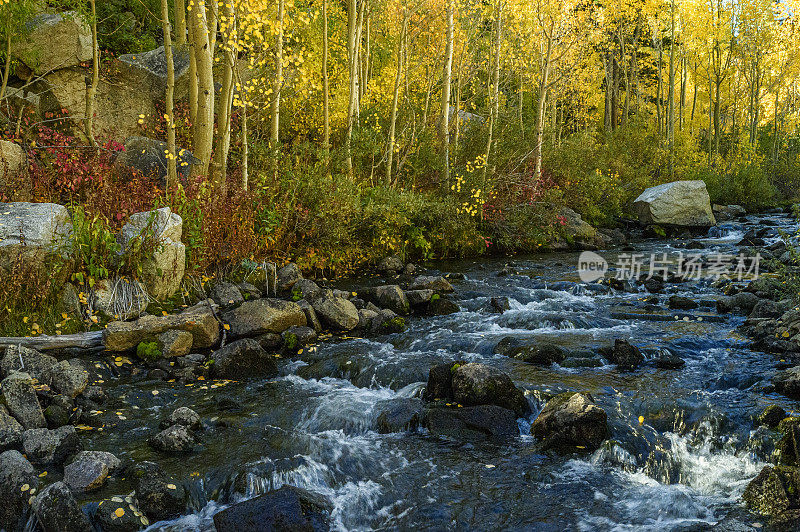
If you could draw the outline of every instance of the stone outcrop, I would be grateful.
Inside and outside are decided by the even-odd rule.
[[[716,220],[712,211],[709,195],[705,183],[699,180],[691,181],[675,181],[646,189],[634,202],[634,208],[641,224],[653,224],[669,226],[694,227],[709,227],[716,224]]]
[[[101,77],[95,95],[95,112],[93,124],[93,133],[97,140],[120,140],[140,133],[142,129],[139,122],[141,116],[154,116],[157,112],[156,106],[147,94],[114,80]],[[65,111],[80,132],[86,106],[86,72],[76,66],[55,71],[46,75],[39,81],[34,84],[36,90],[40,95],[40,104],[39,113],[53,113],[61,115]]]
[[[17,202],[13,203],[0,203],[0,269],[10,270],[17,264],[21,264],[24,268],[41,273],[50,271],[46,263],[47,259],[54,254],[66,252],[69,245],[69,238],[72,232],[72,222],[65,206],[49,203],[36,203]]]
[[[22,39],[15,39],[12,48],[12,55],[21,61],[37,75],[41,75],[51,71],[75,66],[85,61],[91,60],[93,56],[91,29],[85,19],[75,11],[56,14],[45,13],[38,15],[28,22],[28,30]]]
[[[168,206],[149,212],[142,212],[131,215],[128,222],[121,230],[117,238],[124,252],[129,251],[135,242],[141,245],[146,255],[142,263],[142,280],[150,296],[158,300],[169,298],[179,289],[185,269],[186,253],[185,245],[181,242],[182,230],[182,218],[171,212]]]

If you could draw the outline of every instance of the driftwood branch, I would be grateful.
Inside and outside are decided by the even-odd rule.
[[[40,351],[57,350],[73,348],[88,349],[98,348],[103,346],[103,331],[92,331],[90,332],[56,336],[18,337],[0,337],[0,351],[11,346],[21,346],[35,349]]]

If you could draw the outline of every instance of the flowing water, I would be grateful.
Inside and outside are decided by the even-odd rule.
[[[215,387],[212,382],[186,386],[152,381],[107,383],[110,400],[104,420],[117,428],[89,435],[85,447],[111,451],[130,460],[153,459],[188,484],[194,512],[177,520],[153,525],[154,530],[213,530],[212,515],[230,503],[289,483],[327,495],[334,502],[333,527],[340,530],[397,529],[438,530],[704,530],[737,505],[742,491],[769,456],[770,448],[752,418],[773,402],[791,410],[796,404],[767,390],[777,361],[773,356],[750,351],[735,327],[745,318],[727,315],[720,321],[623,319],[619,315],[664,313],[666,297],[683,294],[703,304],[692,316],[716,316],[713,301],[722,295],[708,280],[667,285],[658,303],[642,288],[627,293],[579,283],[576,270],[577,252],[514,259],[520,275],[496,276],[504,262],[490,260],[437,264],[442,271],[464,273],[467,279],[454,283],[461,312],[449,316],[410,319],[407,332],[379,337],[332,339],[306,351],[302,360],[284,362],[281,378]],[[422,429],[412,433],[378,434],[375,422],[382,400],[419,395],[432,365],[456,359],[476,361],[505,370],[526,393],[535,414],[519,421],[520,437],[509,444],[467,445],[434,437]],[[569,457],[537,455],[528,427],[550,395],[568,390],[588,391],[608,414],[611,440],[591,455]],[[686,360],[680,370],[657,369],[650,364],[627,374],[609,365],[581,368],[531,366],[493,353],[494,344],[508,335],[531,341],[555,343],[573,352],[594,352],[618,338],[628,339],[651,357],[664,348]],[[159,419],[179,406],[191,406],[209,423],[198,452],[166,459],[141,443],[153,433]],[[751,218],[745,223],[714,228],[700,253],[739,253],[734,246],[746,228],[764,226],[764,218]],[[673,241],[636,242],[635,247],[642,253],[678,252]],[[501,315],[486,310],[490,296],[508,296],[512,308]],[[104,495],[127,493],[126,480],[116,478],[105,488]],[[766,220],[788,229],[789,219],[773,215]],[[602,252],[613,264],[617,251]]]

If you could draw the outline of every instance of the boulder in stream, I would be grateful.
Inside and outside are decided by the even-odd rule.
[[[324,324],[335,330],[349,331],[357,327],[359,323],[359,318],[358,311],[353,303],[346,299],[334,296],[331,294],[326,294],[310,302],[314,309]]]
[[[410,302],[403,290],[397,285],[387,285],[383,286],[375,287],[364,289],[359,291],[359,296],[365,300],[373,303],[382,308],[387,308],[398,314],[403,315],[409,314],[411,306]]]
[[[777,392],[793,399],[800,399],[800,365],[799,365],[777,373],[773,379],[773,383]]]
[[[94,516],[96,522],[104,532],[133,532],[141,530],[149,526],[150,521],[136,505],[136,501],[130,496],[125,497],[117,496],[100,501]]]
[[[150,446],[159,451],[169,453],[184,453],[191,452],[196,444],[195,438],[186,426],[175,424],[163,430],[148,440]]]
[[[256,340],[250,339],[242,339],[231,343],[213,353],[214,364],[211,369],[215,378],[234,380],[243,380],[255,378],[267,378],[276,376],[278,372],[277,364],[274,357],[266,352]]]
[[[758,475],[749,483],[742,496],[743,500],[750,509],[762,515],[768,516],[773,520],[778,522],[797,519],[800,506],[800,468],[784,466],[768,466],[764,467]]]
[[[333,507],[329,500],[323,496],[298,487],[285,485],[280,488],[233,505],[214,515],[214,525],[218,531],[254,532],[267,530],[274,531],[298,531],[321,532],[330,530],[329,520]]]
[[[607,350],[603,353],[609,361],[615,364],[622,370],[633,370],[640,366],[644,361],[644,357],[639,349],[626,340],[616,339],[614,346]]]
[[[689,227],[710,227],[716,224],[705,182],[701,180],[691,180],[689,181],[677,181],[648,188],[634,200],[634,208],[641,224]]]
[[[47,426],[41,407],[33,387],[33,380],[29,374],[22,372],[13,372],[3,380],[1,384],[3,398],[10,413],[25,429],[42,428]]]
[[[0,405],[0,452],[4,451],[8,449],[18,447],[21,441],[21,437],[23,430],[22,425],[13,417],[8,412],[8,411],[4,405]]]
[[[53,430],[42,428],[25,430],[22,435],[22,446],[26,455],[31,462],[38,465],[61,465],[70,457],[81,450],[81,443],[74,427],[70,425],[66,425]]]
[[[494,405],[509,409],[521,417],[529,413],[531,409],[522,391],[517,388],[509,376],[501,371],[492,367],[477,363],[467,363],[456,368],[453,372],[452,382],[453,398],[456,402],[467,406]]]
[[[141,509],[149,519],[154,520],[170,519],[184,512],[186,505],[186,493],[184,487],[168,475],[156,463],[144,461],[131,467],[128,473],[135,486],[136,499]]]
[[[205,349],[213,347],[219,342],[220,334],[220,328],[212,307],[212,301],[202,301],[178,314],[163,316],[146,315],[132,322],[116,321],[108,324],[103,334],[103,340],[106,350],[114,352],[128,351],[135,348],[141,342],[155,340],[159,334],[172,329],[186,331],[192,334],[193,339],[192,346],[196,349]]]
[[[592,397],[588,394],[576,392],[568,392],[557,395],[548,401],[534,422],[531,428],[532,434],[541,441],[542,450],[554,450],[560,453],[583,451],[590,452],[598,448],[603,441],[608,437],[607,414],[603,409],[596,405]]]

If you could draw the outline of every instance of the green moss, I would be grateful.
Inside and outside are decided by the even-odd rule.
[[[284,347],[291,351],[297,350],[299,346],[299,340],[296,334],[292,333],[288,333],[284,338]]]
[[[393,333],[402,332],[406,330],[405,318],[398,316],[386,321],[381,324],[381,329],[386,332]]]
[[[162,353],[157,342],[141,342],[137,347],[137,356],[141,359],[148,362],[154,362],[162,357]]]
[[[441,298],[439,294],[433,294],[430,299],[430,302],[436,301]]]
[[[458,363],[454,363],[451,368],[451,372],[455,372],[456,370],[462,366],[462,364]]]

